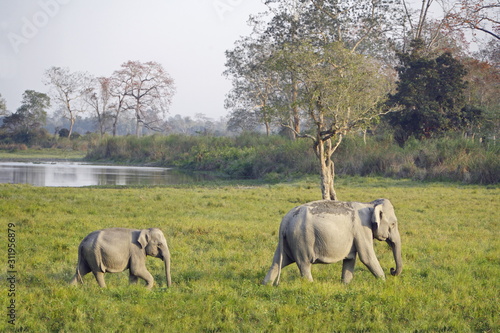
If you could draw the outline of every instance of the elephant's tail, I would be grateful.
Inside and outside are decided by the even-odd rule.
[[[82,246],[79,246],[78,253],[78,260],[76,273],[77,279],[83,286],[84,282],[80,270],[83,263],[83,250]]]
[[[77,269],[77,276],[78,282],[79,280],[81,284],[84,284],[83,278],[82,278],[79,267]]]
[[[283,250],[284,245],[283,245],[285,240],[283,234],[281,234],[280,237],[278,245],[278,272],[274,285],[278,285],[280,280],[281,272],[283,265]]]
[[[278,239],[278,244],[274,253],[272,263],[270,268],[268,272],[263,281],[263,285],[270,283],[276,286],[279,284],[281,269],[283,265],[283,237],[280,231],[279,241]]]

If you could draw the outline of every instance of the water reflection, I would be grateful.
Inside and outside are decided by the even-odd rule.
[[[32,184],[36,186],[55,187],[78,187],[96,185],[167,185],[191,183],[207,179],[207,177],[202,175],[193,176],[184,174],[170,168],[93,165],[90,164],[67,162],[27,163],[19,162],[0,162],[0,183]]]

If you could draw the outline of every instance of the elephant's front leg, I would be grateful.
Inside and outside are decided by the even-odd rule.
[[[136,275],[146,281],[146,288],[150,289],[153,287],[154,283],[154,279],[152,275],[151,275],[149,271],[145,270],[144,272],[138,273]]]
[[[106,286],[104,278],[104,273],[102,272],[93,272],[94,275],[100,287],[105,288]]]
[[[343,260],[342,273],[342,279],[343,283],[347,284],[350,283],[353,278],[354,270],[356,259],[356,257],[355,257],[351,259],[347,258]]]
[[[146,281],[146,286],[149,290],[153,287],[154,283],[154,279],[150,272],[147,270],[145,264],[143,265],[131,265],[130,270],[130,272],[131,276],[135,276],[135,279],[140,278]]]
[[[377,258],[373,249],[374,248],[366,248],[368,249],[363,249],[358,252],[360,259],[372,273],[375,276],[384,280],[385,280],[385,275],[383,270]]]

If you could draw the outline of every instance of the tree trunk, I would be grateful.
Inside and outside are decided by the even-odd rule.
[[[69,118],[70,122],[70,126],[68,136],[68,138],[72,138],[71,137],[73,130],[73,128],[75,123],[75,119],[71,114],[70,120]]]
[[[140,106],[139,99],[136,98],[136,104],[135,108],[136,118],[136,137],[138,137],[142,136],[142,127],[143,123],[141,117]]]
[[[138,117],[136,124],[136,137],[141,137],[142,135],[142,123],[140,119]]]
[[[267,136],[269,137],[270,135],[270,125],[268,121],[265,121],[266,135]]]
[[[335,167],[332,156],[342,141],[343,137],[343,134],[332,135],[336,138],[336,142],[332,143],[332,137],[328,137],[326,140],[322,138],[320,133],[316,138],[314,145],[315,152],[320,162],[321,187],[323,200],[331,200],[335,201],[338,200],[335,189]]]
[[[336,192],[334,188],[335,182],[335,171],[334,164],[333,160],[330,159],[330,179],[331,177],[330,184],[330,192],[329,190],[330,196],[330,200],[334,200],[334,201],[338,200],[337,197]]]
[[[317,156],[320,160],[321,168],[320,172],[321,178],[321,182],[322,198],[325,200],[332,200],[337,201],[337,196],[334,187],[334,180],[335,174],[334,167],[334,163],[331,158],[334,149],[330,138],[325,141],[319,139],[316,146],[316,152]]]
[[[298,85],[294,76],[293,74],[292,77],[292,119],[293,125],[292,125],[294,130],[293,137],[295,141],[296,137],[295,133],[300,133],[300,118],[299,111],[296,101],[297,103],[298,95]]]
[[[322,198],[325,200],[332,200],[336,201],[337,197],[336,193],[334,189],[334,174],[332,173],[333,167],[333,162],[329,162],[331,163],[322,163],[321,174],[321,180]],[[329,166],[326,165],[329,164]]]

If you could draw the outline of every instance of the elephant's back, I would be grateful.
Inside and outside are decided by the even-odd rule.
[[[351,202],[344,202],[329,200],[320,200],[316,201],[310,202],[303,205],[302,206],[308,209],[312,215],[352,215],[354,211],[353,207]]]
[[[286,231],[286,237],[295,245],[297,245],[308,253],[306,256],[314,263],[318,262],[327,263],[336,262],[345,258],[351,252],[353,241],[353,229],[355,217],[355,212],[348,203],[325,200],[308,203],[297,207],[288,214],[288,227]]]

